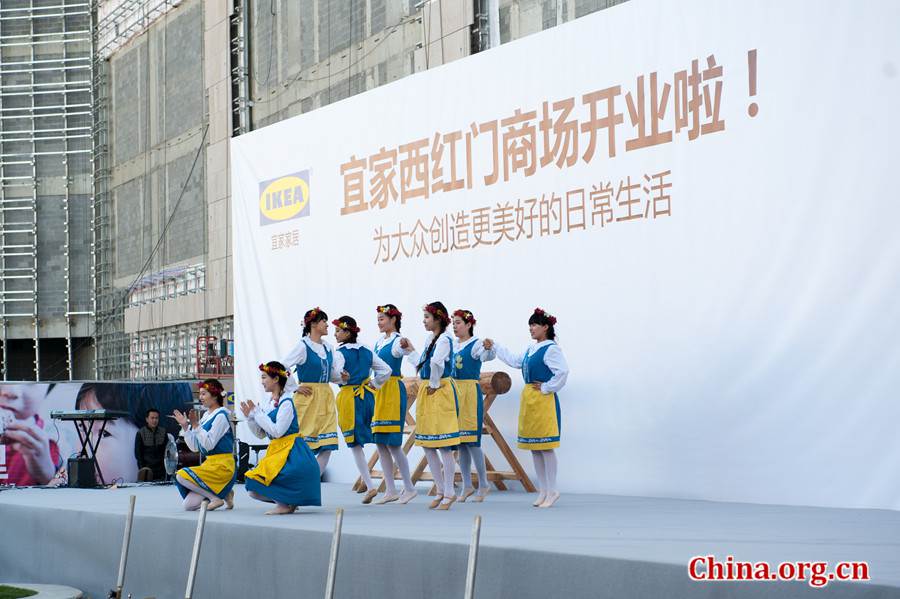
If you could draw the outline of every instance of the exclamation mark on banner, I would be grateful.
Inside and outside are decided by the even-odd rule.
[[[748,51],[749,83],[749,96],[754,97],[757,93],[757,49]],[[758,113],[759,108],[757,103],[751,102],[748,108],[748,112],[751,117],[755,117]]]

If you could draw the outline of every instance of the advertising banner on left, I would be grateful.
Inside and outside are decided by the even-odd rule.
[[[127,415],[108,422],[99,443],[96,458],[106,482],[134,482],[137,478],[141,436],[148,430],[164,437],[170,434],[177,436],[179,428],[172,416],[174,409],[186,409],[194,400],[189,382],[148,383],[94,382],[38,383],[34,382],[0,382],[0,485],[32,486],[65,483],[67,460],[82,448],[73,422],[50,419],[51,411],[96,410],[103,409],[123,412]],[[101,427],[94,426],[92,443],[96,444]],[[158,418],[148,417],[148,412],[158,411]],[[148,427],[148,420],[157,424]]]

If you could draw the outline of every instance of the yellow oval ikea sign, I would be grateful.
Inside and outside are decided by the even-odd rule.
[[[309,205],[309,187],[307,181],[295,175],[290,175],[272,181],[260,192],[259,204],[261,216],[269,222],[283,221],[299,216]]]

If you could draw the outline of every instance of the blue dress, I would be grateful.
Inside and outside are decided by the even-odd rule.
[[[291,423],[283,436],[273,439],[270,443],[269,448],[257,467],[247,472],[245,486],[247,490],[283,504],[297,506],[321,506],[321,487],[319,466],[312,452],[299,434],[299,427],[295,408],[290,396],[286,395],[279,402],[276,408],[268,412],[268,418],[275,424],[279,410],[288,410],[292,412]]]
[[[480,380],[482,361],[473,357],[472,352],[479,340],[473,337],[466,345],[453,354],[453,378],[456,383],[458,398],[459,412],[458,417],[460,433],[460,443],[480,447],[483,426],[484,412],[484,400]]]
[[[391,375],[387,382],[378,389],[375,394],[375,408],[372,423],[372,430],[375,443],[391,446],[401,446],[403,442],[403,433],[405,425],[408,406],[408,400],[406,388],[402,381],[401,367],[403,358],[394,357],[392,351],[394,343],[399,343],[400,336],[395,333],[390,340],[379,340],[375,347],[378,357],[391,367]]]
[[[340,385],[340,389],[336,400],[338,415],[338,423],[348,447],[362,446],[373,441],[372,425],[375,403],[374,389],[369,385],[374,357],[372,351],[362,346],[354,347],[340,346],[337,351],[344,357],[344,369],[349,375],[348,380]]]
[[[308,338],[304,337],[302,341],[306,346],[306,361],[302,364],[294,364],[293,369],[300,385],[310,387],[314,393],[309,396],[296,392],[292,398],[298,415],[300,431],[305,441],[316,455],[322,451],[338,451],[338,438],[334,391],[329,383],[333,364],[333,354],[330,348],[323,343],[326,359],[321,358],[310,344]]]
[[[229,495],[236,480],[236,465],[233,452],[234,448],[234,438],[229,420],[228,411],[220,407],[204,416],[199,426],[208,434],[218,419],[224,419],[227,424],[223,428],[224,432],[212,449],[206,450],[201,445],[196,448],[200,453],[203,460],[200,466],[183,468],[176,473],[175,484],[182,498],[186,497],[190,490],[181,484],[181,479],[192,483],[222,499]],[[188,441],[189,448],[192,442]]]

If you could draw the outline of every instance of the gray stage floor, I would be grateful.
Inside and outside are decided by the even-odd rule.
[[[476,590],[476,597],[814,597],[900,597],[900,512],[881,510],[847,510],[594,495],[566,495],[550,510],[532,509],[528,495],[515,492],[493,492],[484,504],[457,504],[448,512],[427,511],[424,493],[409,505],[363,506],[346,485],[323,485],[324,506],[281,518],[262,515],[267,507],[249,499],[239,485],[236,510],[210,512],[195,595],[199,598],[264,597],[322,597],[335,507],[345,507],[344,525],[336,597],[462,598],[467,548],[474,515],[483,515],[482,541]],[[132,487],[113,490],[21,489],[0,492],[0,579],[73,585],[99,597],[114,585],[128,496],[137,495],[136,519],[125,589],[137,597],[183,597],[196,515],[180,511],[180,499],[173,487]],[[686,575],[690,557],[709,554],[749,561],[868,561],[871,579],[869,583],[832,582],[822,590],[801,582],[692,582]]]

